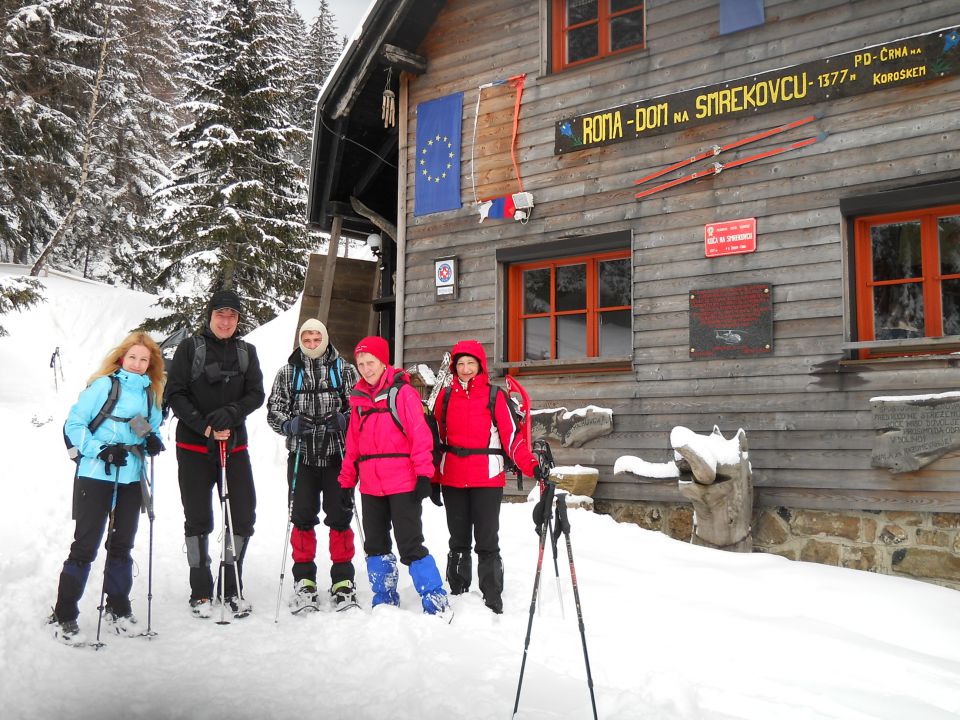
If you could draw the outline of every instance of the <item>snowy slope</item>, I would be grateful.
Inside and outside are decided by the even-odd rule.
[[[51,641],[44,620],[55,598],[57,576],[73,535],[69,500],[72,470],[59,435],[63,418],[101,356],[149,311],[150,296],[98,285],[48,277],[48,303],[23,315],[3,318],[12,336],[0,340],[0,413],[3,473],[0,509],[0,712],[3,718],[221,718],[235,720],[276,717],[507,719],[513,707],[527,624],[537,550],[529,504],[503,506],[501,543],[506,567],[505,615],[496,617],[484,608],[477,592],[453,599],[457,615],[450,626],[423,615],[406,571],[401,571],[401,608],[369,609],[370,594],[361,557],[356,561],[362,610],[293,618],[284,609],[273,623],[287,510],[282,445],[259,411],[249,422],[259,501],[257,531],[246,560],[246,593],[256,609],[251,617],[224,627],[188,616],[187,572],[174,454],[169,450],[156,461],[157,515],[154,530],[153,628],[160,634],[153,640],[113,638],[102,652],[69,648]],[[571,512],[571,533],[599,717],[653,720],[782,720],[835,719],[946,720],[960,715],[960,592],[908,580],[784,560],[770,555],[736,555],[700,548],[580,510]],[[535,618],[518,718],[591,718],[582,650],[564,548],[561,542],[562,617],[551,559],[545,561],[542,612]],[[252,333],[269,383],[291,349],[296,309]],[[135,551],[134,611],[146,622],[148,524],[144,515]],[[447,541],[443,510],[424,504],[426,542],[442,565]],[[99,557],[81,604],[81,627],[90,637],[95,633],[102,567]],[[65,380],[56,392],[47,362],[55,345],[62,349]],[[321,574],[329,570],[321,540]]]

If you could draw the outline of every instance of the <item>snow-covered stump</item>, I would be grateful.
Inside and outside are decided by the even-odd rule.
[[[555,483],[558,489],[562,489],[572,495],[592,497],[597,485],[599,477],[599,469],[576,465],[574,466],[559,466],[551,468],[550,473],[551,481]]]
[[[736,552],[752,552],[751,522],[753,507],[752,475],[745,432],[741,428],[731,440],[724,439],[716,425],[710,436],[699,435],[683,427],[675,427],[671,433],[671,444],[679,458],[676,463],[681,473],[690,473],[694,477],[692,481],[681,476],[679,487],[681,494],[690,500],[694,508],[694,526],[691,543],[698,545]]]

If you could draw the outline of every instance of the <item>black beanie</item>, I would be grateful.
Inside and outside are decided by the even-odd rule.
[[[233,290],[218,290],[212,296],[207,306],[207,322],[211,320],[213,311],[227,308],[235,310],[238,314],[242,314],[242,307],[240,298]]]

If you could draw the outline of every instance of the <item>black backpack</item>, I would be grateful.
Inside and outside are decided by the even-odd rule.
[[[191,383],[196,381],[204,372],[207,347],[203,335],[194,335],[192,339],[194,344],[194,356],[191,367]],[[160,344],[162,354],[164,358],[165,371],[169,374],[172,358],[179,344],[189,336],[189,332],[184,328],[180,328]],[[239,369],[237,375],[244,375],[249,365],[249,346],[244,340],[236,339]],[[162,417],[166,420],[170,411],[167,396],[164,394],[162,409]]]
[[[108,418],[118,422],[128,422],[133,418],[118,417],[111,414],[118,403],[120,392],[120,383],[115,373],[110,375],[111,385],[108,395],[102,407],[88,425],[90,432],[94,433],[102,424]],[[79,451],[70,440],[65,431],[66,420],[63,427],[63,437],[69,458],[79,464]],[[148,411],[153,402],[153,396],[152,389],[147,389]]]

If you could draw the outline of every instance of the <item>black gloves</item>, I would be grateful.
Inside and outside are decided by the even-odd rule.
[[[431,501],[437,506],[442,508],[443,504],[441,497],[441,485],[438,483],[432,483],[430,493]]]
[[[220,431],[233,428],[239,424],[239,414],[236,409],[228,405],[214,410],[207,415],[206,420],[207,424],[215,431]]]
[[[301,414],[295,416],[290,419],[283,422],[281,426],[282,432],[289,437],[302,436],[311,434],[315,428],[313,420],[305,415]]]
[[[343,510],[349,514],[352,514],[355,507],[354,488],[341,488],[340,503]]]
[[[414,491],[417,499],[421,501],[431,495],[431,478],[427,476],[418,475]]]
[[[150,457],[154,457],[161,452],[165,450],[165,448],[159,436],[155,433],[151,433],[146,436],[145,443],[145,450]]]
[[[105,463],[107,475],[109,474],[112,465],[118,468],[126,466],[128,452],[126,447],[122,444],[111,444],[103,447],[97,457]]]

